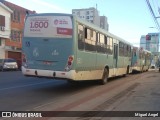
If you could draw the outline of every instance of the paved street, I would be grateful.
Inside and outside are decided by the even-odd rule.
[[[66,81],[60,80],[52,80],[50,79],[26,77],[22,75],[20,71],[0,72],[0,111],[16,111],[20,110],[25,111],[27,110],[32,111],[160,111],[160,86],[159,88],[160,82],[160,72],[153,70],[151,71],[138,74],[130,74],[125,77],[121,77],[110,79],[106,85],[100,85],[96,82],[91,81],[87,82],[82,82],[77,85],[69,85]],[[100,117],[97,119],[105,119],[118,120],[121,118],[112,118]],[[93,117],[89,117],[87,120],[96,119]],[[85,119],[77,116],[77,119]],[[76,119],[74,118],[64,118],[67,119]],[[54,119],[53,117],[48,119]]]
[[[25,77],[21,74],[21,71],[9,71],[7,72],[0,72],[0,111],[9,110],[26,110],[43,103],[48,101],[53,98],[54,99],[56,94],[57,98],[58,97],[57,93],[55,91],[65,85],[67,83],[64,81],[60,81],[44,79],[33,78]]]

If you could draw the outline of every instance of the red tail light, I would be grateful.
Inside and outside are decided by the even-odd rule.
[[[134,65],[135,66],[137,66],[138,62],[136,61]]]
[[[25,54],[23,52],[22,57],[22,62],[25,63],[27,62]]]
[[[68,65],[72,65],[73,57],[71,56],[69,56],[68,61]]]
[[[67,64],[65,68],[65,71],[69,71],[71,68],[72,62],[73,64],[73,58],[74,60],[73,56],[69,56],[68,59]]]

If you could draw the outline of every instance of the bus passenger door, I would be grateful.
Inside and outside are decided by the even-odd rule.
[[[114,48],[113,57],[113,63],[114,75],[116,75],[117,68],[118,56],[118,44],[114,44]]]

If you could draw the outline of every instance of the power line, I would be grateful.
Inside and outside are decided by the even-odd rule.
[[[157,17],[159,16],[155,16],[155,15],[152,8],[150,3],[149,0],[146,0],[146,4],[147,4],[150,12],[154,21],[156,25],[158,30],[160,31],[160,26],[157,20]]]
[[[155,15],[158,16],[159,16],[158,9],[158,5],[156,0],[152,0],[154,11]]]

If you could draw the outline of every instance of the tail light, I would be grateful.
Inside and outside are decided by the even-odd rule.
[[[138,62],[136,61],[134,65],[135,66],[137,66]]]
[[[26,57],[24,53],[22,53],[22,65],[27,68],[28,67],[26,63],[27,63],[27,61]]]
[[[71,68],[74,58],[73,56],[69,56],[68,59],[67,64],[65,68],[65,71],[69,71]]]
[[[25,63],[27,62],[25,54],[23,52],[22,57],[22,62]]]

